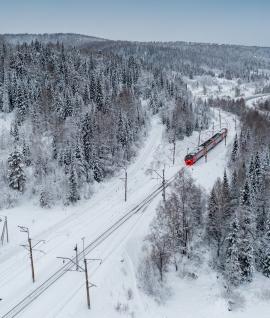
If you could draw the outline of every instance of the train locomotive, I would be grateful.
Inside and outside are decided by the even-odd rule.
[[[184,159],[187,166],[191,166],[192,165],[196,162],[202,157],[204,156],[227,136],[228,130],[227,128],[223,128],[209,139],[203,143],[199,145],[197,149],[196,149],[192,152],[187,154]]]

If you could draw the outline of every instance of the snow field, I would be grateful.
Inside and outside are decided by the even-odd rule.
[[[81,251],[81,239],[84,235],[86,244],[93,240],[129,209],[133,207],[161,183],[153,174],[149,174],[148,169],[152,168],[160,172],[165,164],[165,174],[167,179],[176,173],[184,164],[183,159],[188,149],[192,150],[198,144],[198,132],[176,144],[176,164],[172,166],[172,146],[164,140],[164,128],[156,117],[152,123],[152,128],[146,141],[134,163],[128,167],[128,203],[123,203],[123,181],[119,179],[122,174],[98,186],[92,198],[75,208],[57,208],[45,211],[29,204],[19,208],[5,211],[10,221],[12,243],[3,248],[0,255],[1,285],[0,289],[3,300],[0,309],[1,314],[5,313],[11,306],[15,304],[61,266],[60,260],[56,260],[56,256],[74,256],[72,250],[77,242]],[[158,304],[143,293],[137,286],[137,271],[140,260],[143,241],[148,232],[148,227],[155,214],[155,210],[162,196],[154,199],[143,212],[138,213],[108,239],[86,257],[102,259],[102,264],[89,261],[89,280],[98,286],[90,289],[92,306],[91,312],[87,311],[84,278],[84,273],[69,272],[29,306],[19,317],[89,317],[108,317],[112,318],[121,316],[132,317],[178,317],[181,312],[186,317],[215,317],[223,312],[227,318],[226,303],[221,294],[220,282],[216,280],[215,273],[202,269],[197,281],[189,281],[169,276],[169,286],[172,282],[171,297],[163,304]],[[192,167],[188,168],[197,183],[209,191],[217,177],[222,177],[227,159],[227,154],[235,135],[235,124],[233,116],[222,112],[222,126],[228,128],[227,146],[222,142],[208,154],[207,163],[203,158]],[[35,262],[37,270],[37,284],[32,285],[27,252],[18,246],[26,237],[15,228],[20,223],[30,227],[34,239],[45,239],[46,243],[40,247],[46,254],[35,253]],[[201,135],[201,142],[211,136],[212,125],[210,130]],[[215,130],[219,129],[219,112],[215,111]],[[195,307],[194,302],[200,304]]]

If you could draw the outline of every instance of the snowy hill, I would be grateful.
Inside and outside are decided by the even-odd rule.
[[[100,38],[86,35],[70,33],[56,33],[48,34],[50,33],[38,34],[29,34],[25,33],[27,34],[6,34],[0,35],[0,37],[2,36],[6,42],[10,43],[11,44],[19,44],[26,43],[30,44],[31,42],[36,40],[40,41],[44,43],[58,43],[56,42],[62,43],[68,46],[77,46],[91,43],[92,42],[96,42],[105,41],[105,39]]]

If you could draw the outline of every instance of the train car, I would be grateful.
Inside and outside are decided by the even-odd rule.
[[[209,139],[200,145],[199,145],[197,149],[196,149],[190,153],[187,154],[184,159],[187,166],[191,166],[192,165],[205,155],[213,148],[225,138],[226,138],[228,132],[227,128],[223,128]]]

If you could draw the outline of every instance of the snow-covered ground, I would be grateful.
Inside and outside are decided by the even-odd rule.
[[[9,224],[10,243],[0,249],[0,299],[0,314],[4,314],[10,308],[38,286],[61,266],[61,261],[56,259],[57,256],[73,257],[73,249],[76,243],[82,250],[82,236],[86,245],[93,240],[116,220],[142,200],[160,184],[160,180],[155,179],[155,173],[149,173],[149,168],[159,171],[165,166],[165,173],[167,179],[174,175],[184,164],[183,159],[188,149],[195,147],[198,142],[198,134],[195,133],[190,137],[178,142],[176,148],[176,164],[172,166],[172,146],[167,143],[164,138],[164,128],[157,117],[152,120],[152,128],[141,150],[133,164],[128,167],[128,203],[123,202],[124,197],[122,175],[117,176],[106,182],[97,186],[95,193],[90,200],[72,208],[55,208],[51,210],[43,210],[31,203],[9,210],[1,211],[1,214],[8,216]],[[90,314],[94,317],[117,317],[120,311],[125,311],[125,314],[135,313],[140,317],[150,317],[160,311],[152,307],[147,310],[148,300],[137,287],[136,278],[137,266],[143,239],[147,233],[149,224],[155,213],[155,209],[161,198],[157,197],[143,213],[139,213],[135,216],[87,257],[92,258],[102,258],[102,265],[89,261],[89,274],[91,282],[97,284],[98,288],[91,288],[92,310]],[[25,317],[85,317],[89,315],[85,303],[84,273],[69,272],[32,303],[20,316]],[[222,113],[222,126],[228,127],[229,131],[227,145],[221,144],[215,149],[209,153],[207,163],[202,160],[189,170],[198,183],[206,189],[210,189],[217,177],[222,177],[226,161],[227,151],[235,135],[234,126],[234,119],[231,115]],[[26,235],[18,230],[17,225],[23,225],[30,228],[30,234],[34,243],[38,240],[46,240],[38,248],[44,252],[35,251],[34,255],[36,274],[36,283],[32,285],[28,253],[19,245],[25,243]],[[207,138],[213,131],[202,133],[201,141]],[[216,113],[215,129],[218,129],[218,117]],[[125,307],[126,302],[130,308]],[[160,313],[158,317],[163,317]]]
[[[247,99],[246,97],[246,106],[250,108],[255,108],[257,104],[261,102],[265,102],[266,100],[270,98],[270,93],[266,93],[264,94],[260,94],[248,97]]]
[[[186,78],[184,79],[188,86],[194,96],[199,97],[203,99],[208,98],[231,98],[242,97],[247,98],[257,94],[267,82],[262,80],[255,82],[244,82],[236,79],[230,80],[223,78],[207,76],[196,76],[192,79]]]

